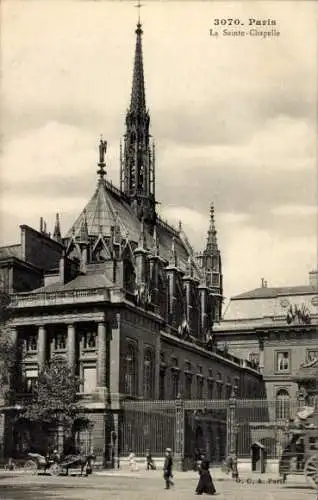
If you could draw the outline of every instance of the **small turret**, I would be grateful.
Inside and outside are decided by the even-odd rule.
[[[60,225],[59,215],[60,214],[56,213],[56,218],[53,235],[53,239],[61,243],[62,241]]]

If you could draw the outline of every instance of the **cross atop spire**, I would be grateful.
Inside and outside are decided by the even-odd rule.
[[[138,0],[138,2],[135,6],[137,9],[138,7],[138,24],[137,26],[141,27],[140,12],[140,11],[143,6],[144,5],[140,3],[140,0]]]

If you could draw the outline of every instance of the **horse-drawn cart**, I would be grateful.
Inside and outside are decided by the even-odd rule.
[[[317,489],[318,477],[318,414],[312,409],[307,409],[297,414],[302,418],[296,419],[286,430],[284,436],[284,445],[281,457],[279,463],[279,472],[285,481],[288,475],[304,475],[309,486]]]
[[[67,455],[58,460],[55,460],[37,453],[28,453],[29,458],[24,465],[24,470],[34,473],[47,473],[53,476],[64,475],[68,475],[71,468],[72,469],[77,469],[80,473],[80,475],[89,475],[92,471],[92,462],[94,458],[93,455]]]

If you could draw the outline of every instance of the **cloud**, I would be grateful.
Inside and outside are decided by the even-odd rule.
[[[317,260],[317,237],[313,234],[299,236],[298,232],[281,239],[281,234],[249,226],[250,217],[245,214],[227,213],[216,214],[219,246],[221,251],[224,280],[224,290],[227,298],[242,291],[259,287],[262,277],[266,278],[270,286],[306,284],[308,272],[315,267]],[[183,227],[186,233],[195,244],[195,250],[201,250],[205,247],[209,218],[198,212],[181,206],[164,209],[163,214],[177,226],[179,218],[183,221]]]
[[[274,207],[272,210],[272,214],[280,216],[304,216],[317,215],[318,211],[317,205],[313,206],[314,205],[279,205],[281,206]]]
[[[252,6],[256,17],[278,19],[281,36],[275,40],[220,39],[216,42],[208,35],[212,19],[223,16],[246,18],[250,17],[250,2],[201,2],[200,7],[194,2],[148,2],[143,14],[144,32],[143,48],[147,99],[152,121],[152,133],[156,141],[156,189],[161,215],[177,224],[180,218],[196,250],[205,245],[210,201],[215,202],[218,237],[223,256],[227,293],[255,286],[260,274],[270,281],[303,282],[310,260],[315,266],[316,218],[313,208],[317,202],[316,151],[317,124],[316,105],[317,65],[311,64],[316,58],[315,32],[316,7],[313,2],[270,2],[259,1]],[[10,242],[17,236],[17,223],[37,224],[41,214],[52,228],[56,210],[61,212],[62,226],[66,230],[94,192],[96,184],[97,143],[101,132],[108,142],[107,176],[119,184],[119,142],[125,128],[125,111],[129,102],[135,40],[136,11],[125,2],[62,2],[17,2],[2,4],[2,81],[1,90],[2,112],[1,185],[1,237]]]

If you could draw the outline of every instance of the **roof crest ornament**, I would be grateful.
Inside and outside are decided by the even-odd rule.
[[[104,181],[104,177],[106,174],[105,168],[106,164],[105,161],[105,157],[107,150],[107,142],[108,141],[104,140],[102,134],[100,138],[99,149],[99,160],[98,164],[99,170],[98,168],[97,173],[99,176],[99,181]]]

